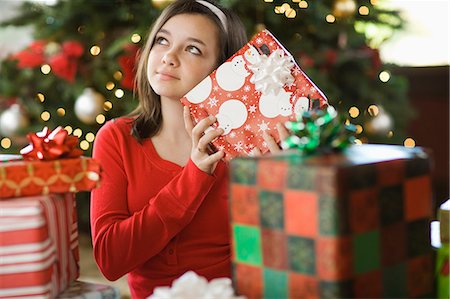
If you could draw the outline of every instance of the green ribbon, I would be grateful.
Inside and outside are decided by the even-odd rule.
[[[342,150],[350,145],[355,143],[354,133],[356,132],[356,127],[351,124],[345,124],[345,119],[339,116],[335,109],[330,105],[324,110],[320,110],[308,111],[298,116],[296,121],[285,122],[285,125],[293,134],[281,143],[282,149],[296,148],[304,155],[319,153],[333,152]]]

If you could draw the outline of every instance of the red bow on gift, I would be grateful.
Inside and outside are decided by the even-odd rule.
[[[41,132],[35,133],[29,133],[27,137],[31,143],[20,151],[25,160],[53,160],[63,158],[75,158],[81,156],[83,152],[77,148],[78,140],[77,136],[69,136],[67,131],[60,126],[50,132],[46,126]]]

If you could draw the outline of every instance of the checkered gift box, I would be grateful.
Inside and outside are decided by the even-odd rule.
[[[397,297],[408,298],[432,295],[433,262],[432,264],[429,232],[432,200],[431,195],[430,160],[421,148],[410,149],[398,146],[374,145],[351,146],[341,154],[302,158],[294,152],[256,158],[237,158],[231,162],[230,210],[233,240],[233,279],[238,293],[253,298],[284,298]]]

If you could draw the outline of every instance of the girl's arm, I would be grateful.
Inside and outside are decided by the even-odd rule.
[[[216,178],[202,171],[190,160],[183,170],[168,183],[156,196],[148,199],[148,203],[139,211],[130,216],[127,199],[127,184],[128,178],[126,174],[123,158],[123,140],[109,127],[99,131],[96,140],[93,157],[101,163],[103,170],[101,185],[92,192],[91,205],[91,225],[94,248],[94,255],[97,263],[104,276],[110,280],[116,280],[162,251],[175,235],[191,221],[200,205],[210,190]],[[148,184],[152,184],[152,178],[148,177]]]

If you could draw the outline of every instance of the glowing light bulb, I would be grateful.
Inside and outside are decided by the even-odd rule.
[[[98,46],[95,45],[91,47],[90,50],[91,55],[96,56],[100,54],[101,50],[102,49]]]
[[[119,81],[120,80],[122,79],[122,73],[120,71],[116,71],[113,75],[114,79]]]
[[[296,16],[296,11],[294,9],[290,8],[285,11],[285,16],[288,18],[295,18]]]
[[[43,111],[40,116],[43,121],[47,121],[51,118],[51,114],[47,111]]]
[[[356,134],[361,134],[363,131],[363,127],[361,125],[357,125],[355,126],[356,128]]]
[[[41,66],[41,72],[46,75],[50,73],[51,71],[51,67],[49,66],[51,65],[45,64]]]
[[[69,133],[67,134],[72,134],[73,130],[74,129],[70,126],[66,126],[64,129]]]
[[[359,14],[365,16],[369,14],[369,8],[366,6],[361,6],[358,11],[359,11]]]
[[[64,108],[61,107],[56,110],[56,111],[59,117],[60,115],[61,117],[65,115],[66,113]]]
[[[0,145],[5,149],[6,149],[10,148],[12,143],[10,139],[6,137],[2,139],[1,138]]]
[[[406,138],[404,142],[404,146],[407,147],[411,148],[415,147],[415,143],[414,139],[410,138]]]
[[[79,128],[78,128],[74,130],[73,133],[74,136],[81,137],[82,135],[82,130]]]
[[[379,110],[378,106],[374,105],[370,105],[368,108],[368,112],[370,116],[374,117],[378,115],[379,114]]]
[[[360,113],[358,108],[354,106],[349,109],[349,113],[352,118],[355,118],[359,116],[359,112]]]
[[[107,101],[105,102],[104,103],[103,108],[106,112],[107,111],[111,110],[113,106],[112,102],[108,101]]]
[[[102,124],[104,123],[106,119],[104,115],[103,114],[99,114],[98,116],[97,114],[96,121],[98,124]]]
[[[388,82],[390,78],[390,73],[387,71],[382,71],[379,75],[379,79],[383,82]]]
[[[45,101],[45,96],[41,93],[37,93],[37,97],[38,99],[41,103]]]
[[[334,23],[336,19],[335,18],[333,15],[329,14],[326,16],[326,21],[329,23]]]
[[[116,85],[112,82],[108,82],[106,85],[106,89],[108,90],[112,90],[115,86]]]
[[[131,37],[131,41],[134,43],[136,43],[140,42],[141,38],[141,37],[140,35],[135,33],[135,35],[134,33]]]
[[[118,98],[122,98],[124,95],[124,91],[121,89],[117,89],[115,92],[115,96]]]
[[[303,9],[305,9],[309,6],[308,5],[307,1],[300,1],[299,3],[299,7]]]
[[[84,140],[80,142],[80,147],[82,150],[86,150],[89,149],[90,145],[88,141]]]
[[[90,132],[86,134],[85,139],[89,142],[93,142],[95,138],[95,135],[91,132]]]

